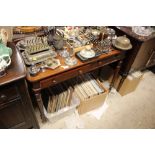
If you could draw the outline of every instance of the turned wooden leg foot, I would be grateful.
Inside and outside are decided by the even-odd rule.
[[[119,70],[120,72],[121,65],[123,61],[121,59],[118,63],[114,72],[114,74],[111,82],[110,85],[109,91],[111,91],[111,90],[114,85],[114,83],[118,76]]]
[[[117,88],[117,91],[119,91],[122,85],[128,74],[126,73],[127,74],[123,74],[121,79]]]

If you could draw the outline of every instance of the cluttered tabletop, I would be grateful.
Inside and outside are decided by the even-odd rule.
[[[21,33],[22,37],[18,40],[17,35],[19,38],[20,33],[16,32],[15,36],[16,44],[17,49],[20,51],[24,61],[27,67],[27,79],[30,81],[37,81],[59,73],[85,65],[97,60],[107,58],[112,55],[116,55],[123,51],[131,49],[132,47],[129,39],[125,37],[117,37],[114,29],[106,27],[90,27],[92,26],[86,27],[75,27],[71,26],[65,27],[56,27],[52,26],[50,27],[46,27],[38,28],[34,34],[29,28],[29,36],[23,37],[24,33]],[[17,32],[17,27],[16,30]]]

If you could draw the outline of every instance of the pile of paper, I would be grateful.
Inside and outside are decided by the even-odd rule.
[[[91,74],[85,74],[85,75],[77,77],[77,78],[72,79],[72,81],[71,81],[74,85],[74,91],[80,99],[80,100],[84,100],[96,95],[104,92],[104,89],[100,87],[100,86],[95,79]]]
[[[52,113],[57,112],[61,109],[65,107],[70,106],[70,102],[72,97],[73,92],[76,94],[79,99],[83,101],[93,96],[100,94],[104,92],[104,89],[102,88],[101,87],[94,77],[90,74],[84,74],[86,75],[76,77],[76,78],[71,79],[55,86],[49,88],[50,98],[49,96],[49,101],[48,105],[47,110],[48,113]]]
[[[70,85],[66,85],[68,84],[64,82],[64,83],[59,84],[56,86],[50,87],[49,90],[50,94],[49,101],[47,109],[48,114],[49,113],[53,113],[58,111],[63,108],[67,106],[70,106],[70,102],[72,97],[73,89]]]

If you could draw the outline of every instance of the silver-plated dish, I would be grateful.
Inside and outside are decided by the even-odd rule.
[[[47,50],[51,49],[52,48],[48,45],[47,40],[47,38],[45,37],[28,37],[24,38],[25,39],[18,41],[20,42],[17,42],[16,46],[19,50],[24,51],[22,50],[26,51],[24,50],[28,51],[29,54],[32,54]]]
[[[43,51],[43,52],[31,55],[27,54],[29,53],[25,51],[23,52],[22,53],[23,58],[26,65],[30,65],[40,63],[48,59],[49,58],[54,58],[58,55],[57,54],[55,51],[48,50],[50,51]]]
[[[46,68],[55,69],[61,65],[60,61],[61,60],[57,59],[50,58],[45,61],[44,62]]]

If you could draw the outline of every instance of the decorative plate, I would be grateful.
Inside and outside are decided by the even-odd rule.
[[[89,51],[85,50],[81,50],[83,51],[80,51],[80,55],[85,58],[91,58],[95,57],[95,52],[92,50],[87,50]]]

